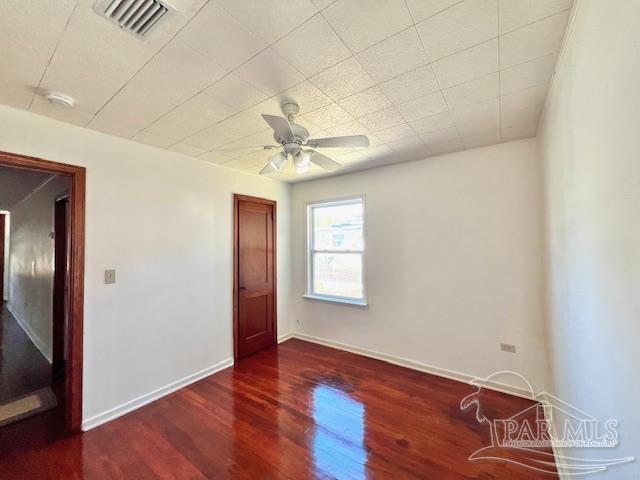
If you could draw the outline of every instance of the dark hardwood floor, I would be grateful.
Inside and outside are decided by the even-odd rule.
[[[475,409],[460,411],[460,400],[478,389],[469,385],[414,371],[349,353],[297,340],[289,341],[243,360],[231,367],[130,414],[78,436],[58,439],[48,434],[46,426],[34,418],[0,429],[0,478],[24,479],[316,479],[510,479],[555,478],[555,475],[538,473],[504,461],[468,461],[469,454],[490,444],[489,428],[477,422]],[[507,417],[532,405],[530,401],[494,392],[482,390],[482,413],[488,417]]]
[[[47,360],[35,346],[19,325],[13,316],[7,309],[5,302],[0,302],[0,403],[5,401],[37,390],[51,384],[51,367]]]

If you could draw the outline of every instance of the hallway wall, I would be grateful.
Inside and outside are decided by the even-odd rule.
[[[11,209],[11,222],[9,261],[9,300],[7,306],[18,322],[48,361],[52,361],[52,306],[54,263],[54,241],[51,235],[54,229],[54,205],[56,197],[69,190],[69,178],[56,176]]]

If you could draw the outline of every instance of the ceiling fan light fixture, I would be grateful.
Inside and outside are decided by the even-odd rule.
[[[309,170],[310,162],[310,153],[303,150],[299,150],[294,156],[294,162],[295,168],[297,173],[303,173]]]
[[[285,152],[281,152],[271,157],[270,156],[269,162],[273,168],[277,171],[283,170],[282,169],[286,163],[287,159],[287,155]]]

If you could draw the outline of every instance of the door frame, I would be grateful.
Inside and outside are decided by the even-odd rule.
[[[66,433],[77,433],[81,431],[82,419],[83,373],[83,324],[84,302],[84,263],[85,241],[85,208],[86,174],[85,168],[7,152],[0,151],[0,165],[53,174],[66,176],[70,178],[69,225],[69,295],[68,328],[65,333],[68,347],[68,360],[65,370],[65,395],[64,422]]]
[[[239,359],[239,252],[238,248],[239,242],[239,205],[240,201],[244,201],[269,205],[273,207],[273,240],[273,293],[274,297],[273,306],[273,328],[274,344],[277,343],[277,256],[277,202],[273,200],[238,194],[233,194],[233,200],[234,204],[233,211],[233,341],[234,359],[237,363]]]

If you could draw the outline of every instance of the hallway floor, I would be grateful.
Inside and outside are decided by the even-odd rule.
[[[51,366],[46,359],[36,347],[20,326],[12,314],[7,309],[6,305],[3,301],[0,306],[0,403],[13,398],[30,393],[51,384]]]

